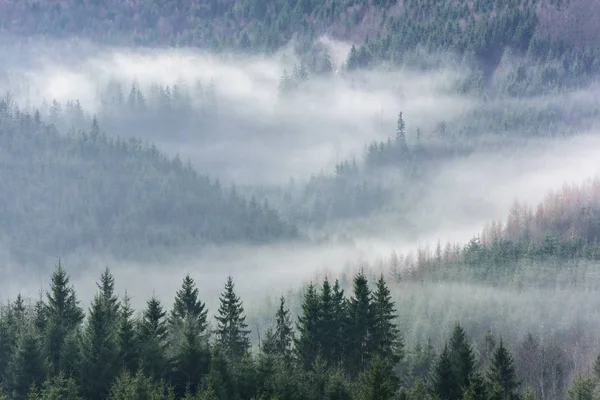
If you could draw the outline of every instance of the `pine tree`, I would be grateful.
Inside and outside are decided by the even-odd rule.
[[[70,378],[65,378],[61,374],[56,377],[45,381],[41,391],[34,396],[30,396],[28,400],[82,400],[82,398],[79,394],[79,390],[74,380]]]
[[[450,356],[452,364],[452,368],[454,375],[454,381],[455,387],[453,391],[453,398],[460,398],[463,390],[465,388],[469,385],[469,378],[475,369],[475,356],[464,331],[461,326],[457,323],[454,328],[450,341]]]
[[[297,328],[298,336],[295,340],[295,351],[297,359],[304,370],[310,370],[320,351],[318,339],[319,315],[320,309],[319,298],[316,292],[314,285],[310,283],[304,296],[302,307],[302,313],[298,317]]]
[[[227,280],[224,293],[220,295],[220,306],[216,317],[218,324],[216,332],[218,336],[218,340],[220,344],[226,352],[230,360],[239,360],[246,355],[250,347],[250,342],[248,336],[250,332],[247,328],[245,321],[244,309],[241,301],[234,291],[234,284],[231,275]]]
[[[111,388],[111,392],[108,398],[110,400],[162,400],[165,398],[163,394],[164,390],[161,386],[154,383],[151,378],[144,375],[142,371],[138,371],[137,375],[132,375],[126,372],[124,372],[118,376]]]
[[[185,319],[181,331],[182,338],[175,353],[174,364],[175,369],[172,381],[176,393],[181,396],[186,389],[195,392],[198,388],[201,379],[208,371],[210,356],[208,349],[208,344],[201,338],[199,330],[198,318],[188,314]]]
[[[417,378],[415,382],[409,392],[406,400],[431,400],[431,397],[427,390],[426,386],[421,378]]]
[[[400,111],[397,122],[396,137],[396,143],[401,155],[407,150],[406,131],[406,126],[405,122],[403,118],[403,113]]]
[[[51,277],[51,289],[47,296],[47,303],[44,308],[43,314],[46,321],[44,324],[45,347],[45,353],[54,374],[57,374],[60,363],[60,356],[62,347],[65,339],[68,334],[80,325],[84,318],[84,314],[77,300],[74,290],[69,284],[69,278],[60,261],[57,266]]]
[[[132,319],[133,311],[130,305],[130,300],[129,295],[125,294],[119,315],[116,337],[118,352],[119,350],[119,360],[125,370],[131,374],[135,374],[139,366],[140,354],[140,346],[137,329],[134,320]]]
[[[480,373],[475,371],[470,375],[468,380],[468,384],[465,388],[462,398],[464,400],[487,400],[487,392],[484,377]]]
[[[181,326],[185,319],[189,317],[192,321],[196,321],[198,326],[197,330],[201,335],[205,332],[207,325],[207,311],[205,304],[199,300],[198,295],[199,292],[193,279],[192,279],[189,274],[184,277],[181,289],[177,291],[172,311],[171,312],[169,321],[172,327]]]
[[[333,339],[333,355],[334,365],[341,366],[344,355],[344,351],[346,347],[347,337],[346,333],[348,320],[347,317],[347,302],[345,298],[343,289],[340,288],[339,280],[335,280],[333,288],[333,314],[332,319],[334,341]]]
[[[379,357],[375,357],[370,369],[364,375],[359,386],[358,395],[358,400],[390,400],[394,399],[397,391],[397,380],[395,376],[391,365],[386,361]]]
[[[280,304],[275,316],[275,329],[268,330],[266,336],[267,337],[265,345],[267,354],[275,355],[284,359],[285,360],[289,360],[291,356],[293,337],[292,325],[289,311],[285,306],[285,299],[282,295],[280,298]]]
[[[101,400],[106,398],[109,393],[111,385],[118,372],[118,350],[116,342],[113,318],[111,306],[101,292],[95,296],[90,309],[86,326],[82,336],[82,359],[80,373],[82,388],[85,397],[91,400]]]
[[[106,268],[101,275],[100,283],[97,283],[97,285],[103,298],[104,303],[107,308],[107,316],[112,326],[115,327],[118,321],[119,309],[120,306],[118,298],[114,293],[114,278],[108,268]]]
[[[351,374],[358,374],[364,371],[368,368],[370,362],[371,356],[369,352],[370,338],[374,328],[374,321],[372,313],[371,293],[368,287],[368,282],[366,276],[361,272],[354,277],[353,294],[348,305],[348,346],[346,353],[346,366]]]
[[[388,360],[392,365],[396,365],[403,357],[403,343],[400,337],[400,333],[398,328],[394,321],[396,317],[396,312],[392,298],[389,290],[382,275],[381,275],[377,282],[375,291],[372,296],[373,330],[371,334],[371,350],[373,355],[377,355]]]
[[[59,368],[60,366],[60,373],[67,378],[73,378],[78,377],[81,360],[81,350],[80,346],[81,342],[81,333],[79,327],[77,329],[67,334],[61,350]]]
[[[140,333],[140,340],[141,362],[145,376],[155,379],[163,378],[167,365],[166,349],[168,344],[168,332],[165,319],[166,314],[159,300],[154,295],[147,303],[139,329]]]
[[[499,390],[503,399],[513,400],[518,398],[518,391],[519,384],[517,380],[513,358],[508,349],[504,345],[502,340],[501,340],[492,357],[492,363],[487,377],[491,387]]]
[[[317,332],[317,341],[319,344],[320,353],[327,365],[334,365],[334,350],[336,335],[336,329],[334,317],[335,310],[334,309],[335,306],[331,287],[327,278],[323,281],[319,303],[319,312]]]
[[[17,347],[10,360],[6,376],[6,390],[12,400],[22,400],[26,399],[31,387],[40,385],[46,380],[47,369],[42,352],[38,344],[40,340],[30,333],[26,331],[20,338]]]
[[[452,400],[456,399],[455,392],[454,374],[452,368],[452,362],[448,345],[445,346],[438,359],[433,371],[431,379],[431,386],[432,392],[442,400]]]

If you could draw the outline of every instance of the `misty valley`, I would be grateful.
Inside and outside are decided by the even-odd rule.
[[[600,61],[600,4],[594,0],[429,1],[401,0],[217,0],[137,1],[5,0],[0,3],[0,400],[592,400],[600,399]]]

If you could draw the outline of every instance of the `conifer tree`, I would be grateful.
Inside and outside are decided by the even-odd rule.
[[[44,324],[45,347],[45,352],[51,368],[54,374],[57,374],[60,363],[60,356],[62,347],[65,339],[68,334],[80,325],[84,318],[84,314],[77,300],[74,290],[69,284],[69,278],[60,261],[57,266],[51,277],[51,289],[47,296],[47,303],[44,308],[44,317],[46,321]]]
[[[374,326],[374,321],[372,312],[371,293],[368,287],[368,282],[366,277],[363,272],[359,272],[354,278],[353,293],[348,305],[348,346],[346,353],[346,364],[351,374],[359,374],[367,369],[371,359],[370,348],[370,335],[372,334]]]
[[[111,392],[108,398],[110,400],[163,400],[164,398],[162,387],[154,383],[151,378],[144,375],[142,371],[139,371],[134,375],[124,372],[118,376],[111,388]]]
[[[463,392],[462,400],[487,400],[487,392],[484,378],[479,372],[475,371],[469,376],[468,383]]]
[[[72,378],[66,378],[62,375],[59,375],[54,378],[46,380],[43,385],[41,390],[33,395],[29,396],[28,400],[82,400],[82,398],[79,394],[79,389]]]
[[[246,355],[250,347],[250,342],[248,336],[250,332],[245,321],[244,309],[241,301],[234,291],[234,283],[231,276],[227,278],[225,290],[220,297],[220,306],[216,317],[218,324],[216,332],[218,336],[218,341],[225,351],[230,360],[239,360]]]
[[[398,388],[396,379],[391,365],[386,361],[380,357],[375,357],[375,358],[369,370],[364,375],[359,386],[358,395],[358,400],[390,400],[394,399]]]
[[[135,374],[139,366],[140,354],[140,346],[138,334],[134,320],[132,319],[133,311],[130,305],[130,298],[126,293],[119,311],[116,339],[119,356],[119,361],[124,369],[131,374]]]
[[[282,358],[285,360],[289,360],[291,356],[293,337],[292,325],[289,311],[285,305],[285,299],[282,295],[280,298],[280,304],[275,316],[275,329],[269,329],[267,332],[267,338],[265,344],[265,352]]]
[[[295,353],[301,367],[305,370],[310,370],[320,351],[319,344],[319,316],[320,310],[319,297],[316,292],[314,285],[310,283],[307,288],[302,305],[302,313],[298,316],[297,329],[298,335],[295,341]]]
[[[396,137],[396,144],[401,154],[407,150],[406,131],[406,126],[405,122],[403,118],[403,113],[400,111],[397,122]]]
[[[12,400],[25,400],[32,386],[39,386],[45,381],[47,374],[47,367],[43,355],[39,346],[39,339],[29,332],[25,332],[20,338],[17,347],[12,355],[8,368],[6,376],[6,390]]]
[[[113,327],[118,323],[119,308],[120,306],[118,298],[114,293],[114,278],[112,274],[108,268],[106,268],[101,275],[100,281],[97,285],[103,298],[104,303],[107,308],[107,317]]]
[[[336,336],[336,329],[334,315],[335,311],[334,308],[335,306],[331,287],[327,278],[325,278],[321,289],[321,293],[319,301],[319,310],[318,325],[317,329],[318,335],[317,342],[318,340],[321,355],[326,364],[330,366],[334,364],[334,348]]]
[[[460,398],[463,389],[469,386],[469,378],[475,369],[475,356],[464,331],[458,323],[454,327],[449,346],[453,372],[455,377],[454,382],[455,385],[453,397],[456,398]]]
[[[347,330],[347,301],[345,297],[343,289],[340,288],[339,279],[334,282],[332,298],[333,298],[333,314],[332,319],[334,341],[333,339],[333,355],[334,365],[341,366],[344,355],[344,350],[346,346],[347,338],[346,332]]]
[[[74,378],[78,376],[81,360],[81,335],[80,328],[77,329],[67,334],[61,350],[59,367],[60,365],[60,373],[66,378]]]
[[[196,321],[198,334],[202,334],[205,332],[207,325],[207,311],[206,306],[198,297],[199,292],[193,279],[192,279],[189,274],[184,277],[181,288],[176,292],[176,296],[170,316],[169,321],[172,327],[181,326],[185,319],[189,317],[191,321]]]
[[[519,383],[517,380],[513,358],[509,351],[504,345],[503,341],[501,340],[492,357],[492,363],[487,377],[490,385],[493,389],[493,391],[499,391],[499,393],[503,399],[513,400],[518,398],[518,391]]]
[[[452,368],[452,364],[450,352],[447,343],[438,359],[433,371],[431,379],[431,391],[441,399],[439,400],[452,400],[457,398],[455,397],[451,397],[456,395],[455,390],[454,374]]]
[[[92,303],[85,329],[82,336],[82,359],[80,373],[80,379],[85,397],[91,400],[101,400],[106,398],[109,393],[111,385],[118,372],[118,350],[116,342],[112,309],[103,293],[98,293]]]
[[[375,291],[372,296],[373,328],[371,335],[371,348],[373,355],[378,355],[383,358],[385,358],[394,365],[398,363],[403,356],[403,345],[398,328],[394,321],[396,317],[396,310],[389,290],[382,275],[381,275],[377,282]]]
[[[186,389],[194,392],[198,389],[201,379],[208,371],[210,356],[207,343],[200,337],[198,318],[188,314],[185,319],[181,328],[181,332],[182,338],[176,351],[174,362],[175,371],[174,372],[173,381],[175,392],[180,395],[183,394]]]
[[[166,350],[168,343],[168,332],[165,317],[166,313],[157,297],[153,296],[147,303],[139,329],[140,333],[140,341],[141,363],[145,375],[155,379],[159,379],[163,377],[167,364]]]

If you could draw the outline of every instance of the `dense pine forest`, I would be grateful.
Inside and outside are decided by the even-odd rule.
[[[325,279],[320,287],[310,284],[305,289],[299,315],[293,319],[283,297],[274,313],[274,324],[265,331],[257,347],[251,348],[243,301],[236,294],[233,279],[227,278],[217,311],[208,310],[193,279],[188,274],[177,292],[171,310],[166,310],[158,297],[149,299],[145,308],[137,313],[131,308],[127,295],[121,299],[114,293],[114,278],[106,268],[97,284],[98,291],[86,314],[82,308],[66,271],[59,263],[52,275],[48,291],[35,302],[29,304],[20,296],[2,308],[0,316],[0,380],[4,398],[11,399],[321,399],[513,399],[557,398],[565,391],[568,399],[591,399],[600,378],[598,361],[593,373],[575,379],[568,389],[564,387],[563,365],[539,355],[539,344],[532,335],[527,336],[516,357],[501,338],[487,332],[484,351],[478,354],[464,329],[457,322],[442,348],[436,350],[429,341],[408,349],[396,322],[396,307],[383,275],[372,283],[362,272],[355,275],[350,293],[346,294],[337,280],[333,284]]]
[[[600,400],[600,143],[597,132],[600,125],[600,6],[597,0],[260,0],[158,1],[0,0],[0,400],[202,399],[215,400]],[[38,276],[51,276],[41,289]]]

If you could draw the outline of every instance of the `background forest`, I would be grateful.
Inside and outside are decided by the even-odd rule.
[[[600,399],[600,272],[599,117],[600,5],[589,0],[429,1],[350,0],[72,1],[0,1],[0,196],[0,398],[17,399],[540,399]]]

